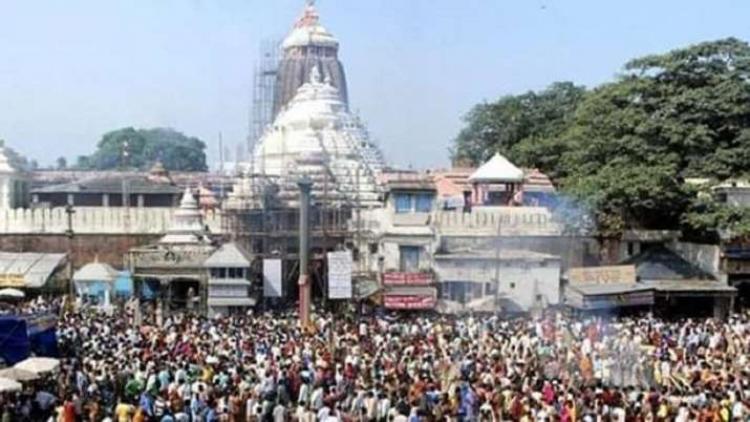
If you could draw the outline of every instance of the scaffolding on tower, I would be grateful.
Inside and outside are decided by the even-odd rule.
[[[257,63],[254,71],[252,99],[248,140],[248,151],[252,155],[254,145],[263,134],[266,128],[272,123],[273,117],[273,106],[279,62],[280,50],[280,43],[278,40],[266,39],[261,42],[260,49],[260,59]]]

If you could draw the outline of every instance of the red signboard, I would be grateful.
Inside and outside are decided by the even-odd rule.
[[[433,283],[432,274],[419,272],[415,273],[401,272],[391,272],[383,274],[383,285],[388,286],[415,285],[429,285]]]
[[[384,297],[384,305],[386,309],[409,310],[419,310],[434,309],[437,302],[436,298],[431,296],[391,296],[389,295]]]

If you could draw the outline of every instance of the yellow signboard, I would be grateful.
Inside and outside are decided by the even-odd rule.
[[[0,287],[25,287],[25,279],[23,275],[17,274],[0,274]]]
[[[568,269],[568,279],[571,285],[596,284],[632,284],[636,282],[636,275],[635,266],[631,265],[624,265],[620,266],[583,267],[573,268]]]

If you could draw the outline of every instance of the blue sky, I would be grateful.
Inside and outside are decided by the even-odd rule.
[[[476,102],[543,87],[555,81],[568,80],[591,86],[611,79],[625,61],[635,56],[664,51],[696,42],[730,36],[750,40],[750,0],[736,0],[318,0],[323,24],[341,40],[341,53],[348,75],[352,107],[360,112],[390,161],[400,166],[447,166],[449,144],[461,126],[461,118]],[[43,164],[50,164],[59,156],[73,157],[91,152],[103,132],[120,127],[169,126],[207,141],[211,160],[217,156],[217,133],[222,132],[226,145],[243,142],[247,134],[252,72],[261,39],[284,36],[302,9],[303,0],[0,0],[0,136],[16,149]]]

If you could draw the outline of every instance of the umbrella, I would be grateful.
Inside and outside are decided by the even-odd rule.
[[[22,385],[16,381],[6,378],[0,378],[0,392],[17,392],[22,390]]]
[[[58,359],[43,357],[32,357],[24,360],[16,364],[14,368],[22,369],[33,372],[37,374],[41,374],[54,371],[59,367],[60,363]]]
[[[39,375],[34,372],[22,369],[12,367],[0,370],[0,378],[5,378],[21,382],[33,381],[39,379]]]
[[[0,297],[3,297],[19,299],[25,298],[25,293],[22,291],[17,289],[11,288],[5,288],[0,290]]]

